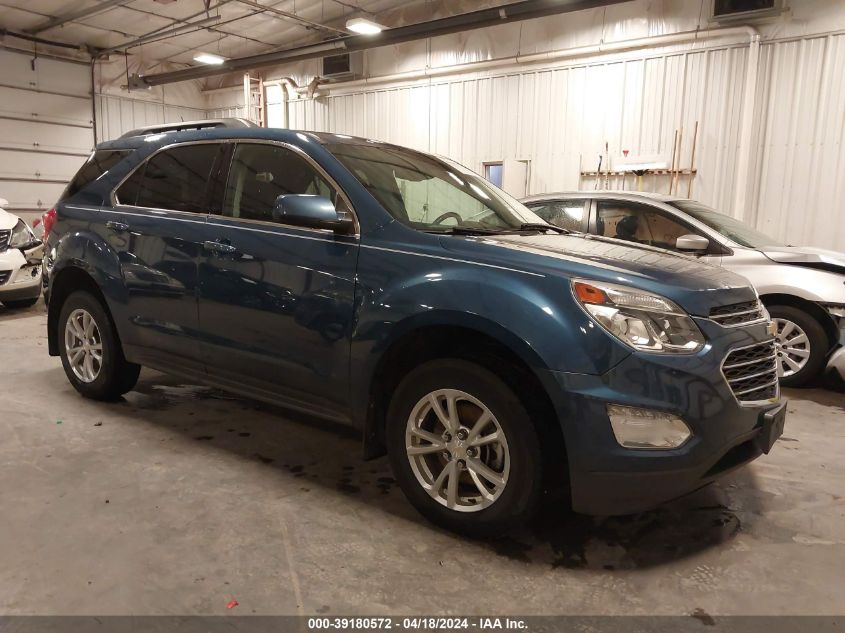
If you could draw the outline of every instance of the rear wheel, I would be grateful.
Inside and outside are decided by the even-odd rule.
[[[76,390],[86,397],[101,400],[113,400],[132,389],[137,381],[141,367],[126,361],[110,319],[100,301],[88,292],[78,291],[70,295],[62,306],[59,323],[60,347],[61,360],[67,377]]]
[[[777,328],[776,340],[778,371],[781,384],[788,387],[794,387],[803,385],[818,375],[823,368],[830,344],[823,327],[813,316],[796,307],[784,305],[774,305],[767,307],[770,315]]]
[[[31,307],[35,305],[40,297],[36,297],[31,299],[8,301],[2,301],[2,304],[6,307],[10,309],[21,309]]]
[[[429,520],[448,529],[473,536],[496,535],[527,520],[533,513],[540,495],[542,479],[542,457],[537,434],[526,410],[515,393],[496,375],[475,364],[460,360],[440,360],[426,363],[407,375],[396,390],[388,412],[387,441],[390,460],[396,478],[411,503]]]

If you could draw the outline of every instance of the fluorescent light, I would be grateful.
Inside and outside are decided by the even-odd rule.
[[[220,56],[212,54],[206,53],[199,53],[193,57],[194,61],[205,64],[212,65],[220,65],[224,63],[226,59]]]
[[[356,33],[368,35],[372,35],[377,34],[384,30],[383,26],[370,20],[363,18],[355,18],[347,21],[346,26],[347,29]]]

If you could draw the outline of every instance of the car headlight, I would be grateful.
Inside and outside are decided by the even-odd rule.
[[[572,280],[573,295],[589,315],[606,330],[621,341],[637,350],[660,353],[688,354],[697,352],[703,348],[705,342],[702,333],[689,315],[675,303],[661,296],[630,287],[583,280]]]
[[[19,220],[12,230],[11,233],[8,244],[10,248],[23,248],[31,244],[34,238],[26,224],[21,220]]]

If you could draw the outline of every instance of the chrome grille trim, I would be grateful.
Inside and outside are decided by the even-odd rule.
[[[768,404],[777,400],[780,396],[775,344],[775,340],[773,340],[732,349],[725,358],[721,366],[723,377],[740,406],[758,406]]]
[[[766,319],[766,314],[762,304],[759,300],[754,300],[728,305],[715,307],[710,310],[709,319],[724,327],[738,327],[765,321]]]

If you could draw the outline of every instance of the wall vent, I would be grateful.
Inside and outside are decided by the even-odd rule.
[[[338,79],[351,79],[363,76],[363,51],[359,51],[326,57],[322,59],[322,76],[327,78]]]
[[[735,21],[774,16],[780,14],[783,10],[783,0],[713,0],[711,16],[714,21]]]

